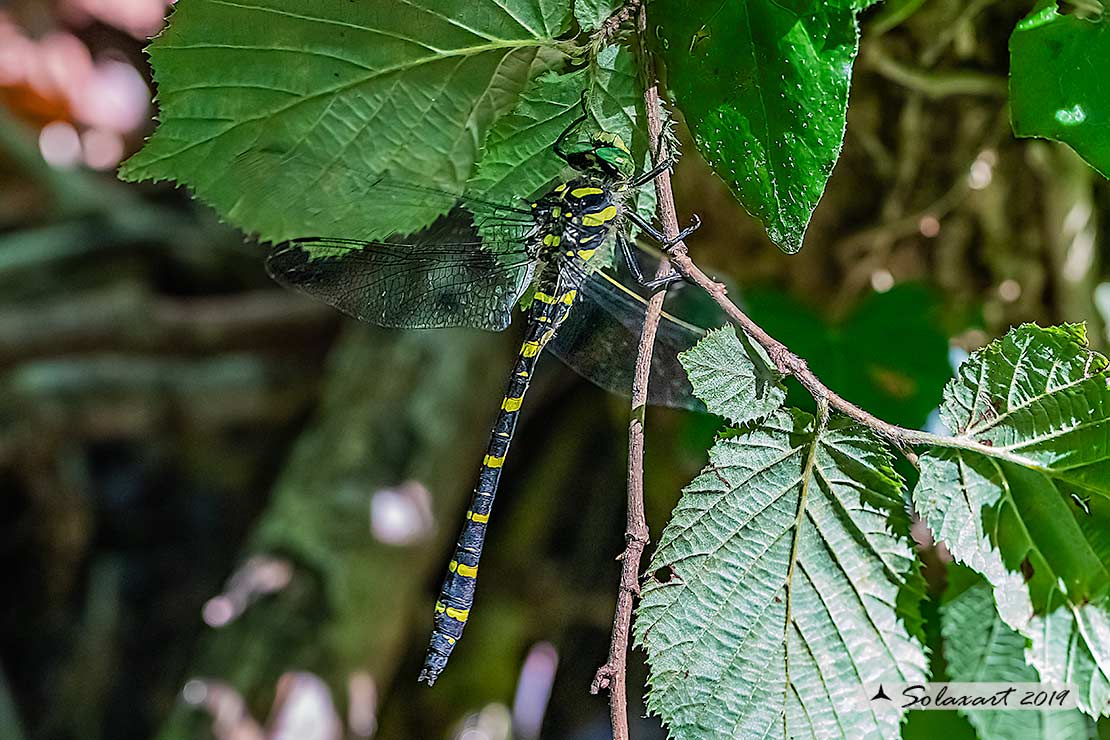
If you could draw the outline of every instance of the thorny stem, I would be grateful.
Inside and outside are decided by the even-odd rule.
[[[620,557],[622,568],[608,661],[597,670],[590,692],[596,694],[603,689],[609,690],[611,721],[614,740],[629,740],[627,705],[627,660],[633,605],[640,591],[639,576],[641,558],[649,538],[644,507],[643,485],[644,477],[644,423],[648,384],[656,333],[666,291],[658,291],[648,302],[636,360],[629,425],[626,545]],[[647,112],[648,140],[660,143],[656,158],[661,161],[666,154],[663,150],[662,123],[659,116],[659,97],[653,61],[649,53],[638,43],[645,82],[644,104]],[[665,171],[655,179],[659,216],[664,234],[673,239],[679,232],[669,173]],[[646,23],[646,14],[642,3],[633,0],[607,22],[602,29],[614,29],[633,12],[637,12],[637,42],[641,42]],[[665,276],[671,272],[668,259],[661,259],[656,277]]]
[[[595,35],[595,43],[600,46],[605,44],[615,36],[622,25],[633,18],[641,8],[642,0],[629,0],[622,7],[605,21]]]

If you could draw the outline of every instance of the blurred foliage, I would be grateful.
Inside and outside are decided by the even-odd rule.
[[[833,325],[802,302],[777,290],[755,288],[744,292],[743,302],[754,320],[804,358],[815,372],[834,391],[886,421],[912,428],[921,428],[940,401],[942,389],[953,372],[947,356],[948,337],[939,321],[937,301],[933,293],[923,285],[905,282],[884,293],[871,294],[845,318]],[[814,400],[795,382],[790,383],[789,404],[812,409]]]

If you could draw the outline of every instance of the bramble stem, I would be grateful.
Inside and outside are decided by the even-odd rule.
[[[629,740],[627,708],[627,661],[633,605],[640,589],[639,578],[640,562],[649,537],[644,508],[643,486],[644,476],[644,422],[649,377],[656,332],[666,291],[658,291],[648,302],[636,360],[629,425],[626,545],[620,557],[622,568],[608,659],[598,670],[590,688],[594,695],[603,689],[609,690],[611,720],[614,740]],[[649,141],[660,143],[655,159],[662,161],[665,156],[663,149],[662,123],[659,116],[659,97],[652,57],[639,42],[646,25],[646,14],[642,3],[631,3],[617,15],[633,6],[637,11],[637,39],[645,82],[644,100],[647,117]],[[678,235],[679,231],[669,173],[665,169],[655,180],[659,218],[665,235],[670,239]],[[664,277],[672,272],[668,260],[662,259],[655,277]]]
[[[805,359],[794,353],[759,326],[728,298],[726,287],[708,277],[690,258],[684,243],[678,243],[669,250],[671,265],[688,281],[703,289],[747,335],[764,349],[781,375],[793,376],[818,402],[827,402],[828,406],[867,427],[897,446],[909,457],[913,454],[906,449],[910,445],[932,445],[963,448],[990,454],[992,448],[961,438],[942,436],[898,426],[882,420],[843,398],[824,384],[809,368]]]

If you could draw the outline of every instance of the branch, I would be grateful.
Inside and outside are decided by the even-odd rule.
[[[974,441],[958,437],[942,436],[898,426],[882,420],[843,398],[824,384],[809,368],[805,359],[794,353],[759,326],[728,298],[726,287],[708,277],[690,258],[684,243],[678,243],[669,252],[672,266],[688,281],[703,289],[750,338],[764,348],[781,375],[793,376],[813,397],[817,402],[842,413],[872,430],[896,446],[912,461],[916,458],[909,447],[913,445],[933,445],[970,450],[986,454],[994,454],[992,448]]]
[[[636,16],[642,5],[642,0],[630,0],[622,7],[605,21],[595,34],[594,42],[598,47],[603,46],[613,39],[619,31],[622,25]]]
[[[629,740],[627,709],[627,660],[633,604],[640,591],[639,580],[640,562],[649,537],[644,508],[643,486],[644,474],[644,423],[649,376],[657,328],[660,320],[665,291],[657,291],[648,302],[635,365],[629,426],[626,543],[625,549],[618,559],[623,562],[614,618],[608,660],[598,670],[591,685],[591,693],[596,694],[603,689],[609,690],[611,719],[614,740]],[[645,82],[644,100],[649,142],[660,142],[656,157],[661,162],[665,156],[658,90],[652,57],[642,46],[642,35],[646,25],[646,13],[641,3],[631,2],[618,15],[632,8],[638,9],[636,36]],[[679,232],[669,172],[664,170],[655,180],[659,216],[664,234],[673,239]],[[661,277],[672,272],[668,260],[663,258],[658,267],[657,276]]]
[[[1007,95],[1007,82],[1005,78],[977,72],[962,70],[937,72],[918,69],[904,65],[894,59],[875,46],[867,49],[864,56],[866,62],[881,76],[906,88],[919,92],[933,100],[955,95],[979,95],[991,97],[1003,97]]]

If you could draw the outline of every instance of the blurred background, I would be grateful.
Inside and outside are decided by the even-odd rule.
[[[281,290],[264,275],[261,250],[183,192],[164,185],[124,186],[112,173],[153,128],[152,84],[142,49],[170,9],[167,0],[10,0],[0,3],[0,738],[11,740],[450,738],[477,740],[609,738],[607,699],[587,693],[595,669],[605,660],[623,543],[627,401],[600,392],[549,357],[541,365],[505,475],[485,557],[475,614],[443,678],[433,690],[416,684],[435,597],[519,335],[468,331],[392,332],[354,325],[325,306]],[[891,422],[930,426],[945,381],[962,357],[1017,322],[1085,321],[1094,347],[1106,349],[1110,283],[1103,266],[1109,188],[1066,147],[1011,137],[1005,106],[1008,34],[1026,8],[1004,3],[927,0],[906,18],[878,7],[866,17],[843,154],[799,256],[780,255],[688,147],[676,178],[683,221],[694,205],[706,224],[689,243],[700,265],[733,281],[733,294],[764,327],[804,356],[832,388]],[[653,409],[647,425],[647,514],[656,539],[683,485],[700,469],[719,423],[711,417]],[[934,596],[945,588],[940,558],[922,531],[920,541]],[[630,684],[634,715],[642,716],[643,656],[635,653]],[[928,737],[943,713],[917,713],[906,736]],[[664,737],[656,721],[641,718],[632,730],[638,739]],[[960,720],[944,729],[954,739],[970,732]],[[812,403],[795,387],[792,403]]]

